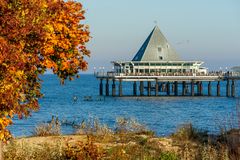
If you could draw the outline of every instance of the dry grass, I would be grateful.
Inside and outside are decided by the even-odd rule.
[[[143,125],[139,124],[136,120],[130,119],[118,119],[116,123],[116,128],[112,130],[105,125],[100,124],[97,119],[92,119],[81,124],[77,131],[81,135],[65,136],[35,137],[19,139],[13,141],[5,147],[4,152],[4,158],[8,160],[9,159],[48,159],[77,159],[88,160],[92,159],[96,160],[101,159],[111,160],[120,159],[134,159],[160,159],[168,157],[173,157],[177,158],[176,154],[164,150],[170,150],[168,149],[164,149],[164,143],[158,143],[163,140],[154,137],[152,132],[146,129]],[[51,133],[51,127],[47,127],[46,132],[44,131],[44,134],[37,134],[40,135],[46,135],[45,133]],[[53,124],[53,120],[49,125]],[[42,133],[41,131],[36,133]],[[167,147],[172,146],[168,145]]]
[[[59,160],[63,159],[64,160],[64,154],[63,149],[64,151],[64,146],[63,141],[58,141],[54,143],[49,143],[45,141],[39,145],[34,145],[30,143],[22,141],[20,143],[17,141],[13,141],[5,147],[4,152],[4,159],[7,160],[34,160]]]
[[[109,160],[113,160],[117,159],[122,160],[133,160],[137,159],[142,160],[176,160],[180,159],[187,160],[239,160],[239,140],[240,134],[239,129],[234,129],[224,132],[220,135],[208,135],[208,133],[195,128],[190,124],[183,125],[170,137],[161,138],[154,135],[154,132],[148,130],[146,127],[135,120],[130,118],[118,118],[116,121],[115,128],[112,129],[105,125],[103,125],[96,119],[91,119],[74,126],[77,126],[76,135],[68,136],[33,137],[14,140],[11,143],[4,147],[4,159],[27,159],[71,159],[88,160],[92,159],[96,160],[100,159]],[[36,129],[36,135],[44,136],[49,135],[56,135],[60,129],[60,125],[55,125],[57,120],[53,120],[44,127],[44,129]]]
[[[162,148],[164,147],[157,142],[163,141],[157,138],[153,139],[149,137],[137,135],[132,141],[125,143],[110,143],[108,144],[104,143],[100,143],[96,141],[96,137],[91,135],[87,136],[80,136],[76,137],[74,136],[70,136],[64,137],[60,136],[54,137],[39,137],[40,139],[38,141],[38,137],[27,138],[13,141],[5,147],[4,152],[4,159],[9,160],[15,159],[24,160],[36,159],[38,160],[42,159],[46,160],[55,159],[79,159],[85,160],[96,159],[96,160],[100,159],[113,160],[117,159],[121,160],[136,159],[160,159],[160,157],[173,157],[178,158],[175,154],[168,151],[165,152]]]
[[[209,135],[207,132],[199,130],[195,128],[190,124],[186,124],[180,127],[171,137],[174,141],[174,145],[179,146],[180,149],[176,154],[183,159],[196,160],[200,159],[215,160],[240,160],[240,101],[238,100],[236,107],[236,112],[232,114],[235,116],[230,117],[227,123],[223,123],[221,127],[221,131],[220,135]]]
[[[174,142],[174,145],[179,146],[180,150],[176,153],[181,159],[192,160],[200,160],[204,159],[209,160],[238,160],[238,154],[237,157],[235,152],[233,155],[232,149],[235,147],[231,147],[236,141],[235,142],[236,139],[231,142],[225,138],[223,138],[223,135],[208,135],[207,132],[200,131],[195,128],[193,128],[191,124],[188,124],[183,126],[183,127],[178,129],[178,131],[171,136]],[[240,135],[234,137],[239,139]]]
[[[90,135],[94,136],[96,141],[103,143],[112,143],[116,142],[119,143],[128,142],[132,140],[136,135],[144,135],[153,136],[154,132],[149,130],[143,125],[138,122],[134,119],[130,118],[117,118],[115,125],[115,128],[111,129],[107,125],[103,125],[95,118],[84,121],[83,121],[83,122],[76,126],[79,126],[76,131],[76,134],[85,135]]]
[[[224,125],[221,126],[220,131],[221,129],[221,134],[219,137],[219,142],[227,148],[230,160],[231,159],[236,159],[238,160],[240,156],[240,98],[238,98],[237,101],[236,106],[236,110],[227,121]]]
[[[141,134],[147,132],[149,132],[149,130],[143,125],[139,123],[136,119],[130,118],[118,117],[120,118],[117,118],[115,126],[116,126],[115,131],[117,133],[128,133]]]
[[[61,128],[60,123],[57,117],[56,118],[55,120],[54,116],[52,116],[52,120],[50,122],[46,123],[38,124],[40,125],[36,126],[32,134],[34,135],[32,136],[53,136],[60,135],[61,133]]]

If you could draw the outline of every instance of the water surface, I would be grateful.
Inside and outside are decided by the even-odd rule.
[[[104,101],[84,101],[84,96],[91,96],[96,100],[98,96],[98,82],[93,75],[81,75],[80,79],[77,79],[71,82],[67,81],[65,85],[61,86],[57,77],[53,75],[44,75],[42,78],[44,81],[42,85],[42,91],[45,96],[40,101],[40,111],[32,113],[32,116],[27,119],[22,120],[14,119],[14,125],[10,127],[11,132],[16,136],[21,136],[30,135],[35,126],[40,123],[51,120],[52,115],[57,116],[61,119],[66,119],[70,121],[76,121],[80,122],[84,119],[91,117],[97,117],[101,123],[105,123],[114,128],[114,123],[117,117],[133,117],[141,123],[145,124],[150,129],[155,131],[159,135],[168,135],[174,132],[179,125],[186,123],[193,123],[193,125],[201,129],[206,130],[212,133],[217,133],[219,130],[219,126],[225,125],[225,122],[232,123],[232,115],[236,110],[236,104],[237,98],[215,97],[146,97],[142,98],[126,97],[118,98],[106,97]],[[127,95],[132,93],[132,84],[124,82],[123,85],[124,94]],[[63,133],[68,134],[73,132],[72,128],[68,126],[63,126],[62,131]],[[226,84],[222,82],[221,95],[225,95],[226,91],[225,88]],[[216,94],[216,84],[213,84],[212,91],[215,96]],[[204,86],[204,94],[207,94],[207,82]],[[236,92],[240,96],[240,89],[238,88]],[[74,102],[73,97],[77,97],[77,101]],[[236,126],[237,125],[236,121],[233,122]],[[236,85],[240,86],[239,83]]]

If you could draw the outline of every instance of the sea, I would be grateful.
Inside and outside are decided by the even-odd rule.
[[[99,81],[91,74],[86,74],[80,75],[80,78],[72,81],[66,80],[65,84],[61,86],[59,78],[55,75],[47,74],[40,77],[43,81],[41,90],[44,95],[45,96],[39,100],[40,106],[39,111],[32,112],[30,117],[21,119],[14,117],[13,124],[9,128],[11,132],[15,137],[30,136],[32,135],[34,128],[40,124],[51,121],[52,116],[56,117],[63,122],[68,122],[81,123],[83,120],[96,119],[102,124],[107,124],[111,129],[115,127],[116,119],[121,117],[124,118],[134,119],[145,126],[149,129],[154,131],[158,136],[167,136],[175,132],[182,125],[191,123],[195,127],[201,130],[207,131],[212,134],[216,134],[219,133],[221,128],[230,127],[236,127],[240,125],[238,121],[237,114],[240,111],[236,104],[239,103],[240,87],[240,83],[237,81],[236,88],[236,98],[230,98],[224,97],[226,94],[226,82],[221,82],[221,93],[222,97],[216,97],[216,83],[212,83],[212,97],[202,96],[204,97],[176,97],[172,96],[148,97],[99,97]],[[123,82],[123,95],[131,95],[133,86],[131,82]],[[62,134],[73,134],[76,130],[70,125],[62,125]],[[203,83],[203,91],[206,96],[207,94],[207,83]],[[88,96],[92,97],[89,101],[85,101]],[[181,93],[181,88],[179,88],[179,93]]]

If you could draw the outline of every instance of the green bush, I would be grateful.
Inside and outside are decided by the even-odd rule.
[[[189,124],[184,124],[179,128],[178,129],[171,137],[176,140],[181,141],[197,141],[203,143],[207,142],[208,140],[208,133],[207,131],[203,131],[193,127],[191,123]]]
[[[159,159],[162,160],[179,160],[179,159],[174,153],[168,152],[162,152],[160,155]]]

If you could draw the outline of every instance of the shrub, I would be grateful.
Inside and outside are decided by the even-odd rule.
[[[101,159],[104,155],[103,149],[95,144],[94,145],[94,140],[92,136],[88,136],[87,138],[87,142],[85,143],[84,143],[80,141],[77,144],[73,145],[69,144],[71,143],[67,143],[67,146],[64,152],[65,152],[66,156],[65,158],[67,159],[76,160],[96,160]]]
[[[83,122],[79,125],[75,125],[78,126],[76,131],[76,134],[84,134],[99,135],[97,136],[102,135],[111,134],[114,132],[106,125],[104,125],[100,124],[99,120],[95,118],[91,118],[86,121],[81,121]]]
[[[143,125],[141,124],[136,120],[132,118],[126,118],[121,117],[117,118],[115,126],[116,126],[115,131],[117,133],[130,133],[139,134],[154,135],[154,132],[149,130]]]
[[[203,145],[200,151],[200,158],[204,160],[218,160],[216,159],[223,160],[228,160],[228,156],[227,151],[223,148],[221,148],[217,149],[217,146],[212,146],[214,145],[206,144],[208,145]]]
[[[57,117],[55,120],[53,115],[51,122],[39,124],[37,127],[36,126],[33,132],[33,135],[36,136],[47,136],[60,135],[61,133],[61,126],[59,121]]]
[[[171,136],[174,140],[183,141],[195,141],[203,143],[208,141],[208,135],[207,131],[202,131],[197,129],[193,127],[191,123],[189,124],[184,124],[173,134]]]

